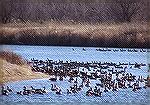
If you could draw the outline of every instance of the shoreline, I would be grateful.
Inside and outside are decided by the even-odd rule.
[[[2,84],[0,84],[0,86],[1,86],[14,83],[26,81],[37,80],[41,80],[50,79],[48,77],[44,77],[42,78],[36,78],[24,79],[20,80],[8,81]]]
[[[45,75],[47,74],[33,72],[29,66],[28,65],[24,65],[20,66],[21,65],[12,64],[2,59],[0,59],[0,61],[2,65],[0,65],[1,66],[0,73],[0,78],[1,76],[0,81],[0,85],[6,84],[6,83],[19,81],[26,80],[37,79],[48,78],[49,76],[50,75]]]
[[[28,77],[30,78],[26,77],[28,78],[17,79],[9,80],[5,80],[3,79],[5,81],[1,82],[0,81],[0,85],[9,84],[10,83],[23,81],[30,80],[40,79],[44,79],[48,78],[48,75],[44,75],[44,74],[37,73],[37,75],[41,75],[38,77],[30,77],[32,78]],[[41,77],[40,78],[40,76],[41,76]]]

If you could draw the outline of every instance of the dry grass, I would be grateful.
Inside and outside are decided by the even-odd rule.
[[[1,51],[0,54],[0,58],[5,60],[10,63],[20,65],[25,65],[26,63],[27,62],[23,59],[21,59],[23,58],[15,53],[11,52]]]
[[[4,26],[0,28],[0,32],[1,34],[3,39],[5,39],[1,41],[6,44],[30,44],[37,45],[35,44],[41,45],[39,44],[46,45],[53,45],[53,44],[57,45],[58,43],[61,45],[76,45],[77,43],[81,43],[78,45],[84,46],[83,44],[78,41],[84,41],[89,46],[100,46],[104,43],[107,43],[103,45],[109,47],[110,44],[117,47],[116,44],[120,44],[119,42],[125,43],[122,46],[126,44],[126,43],[131,44],[130,42],[135,42],[132,44],[136,44],[133,46],[143,45],[147,46],[149,44],[150,40],[150,36],[148,31],[150,27],[149,26],[147,22],[133,23],[119,23],[121,24],[111,23],[112,24],[105,23],[99,24],[101,23],[94,24],[82,23],[62,22],[45,22],[41,24],[32,22],[27,22],[26,24],[20,23],[11,24],[7,24],[3,25]],[[91,45],[93,44],[89,41],[95,42],[95,45]],[[104,42],[102,43],[99,41],[103,40]],[[23,40],[22,39],[28,39],[26,40],[21,41]],[[43,40],[46,43],[42,43]],[[79,40],[77,41],[73,42],[75,41],[73,40]],[[117,43],[115,42],[118,41]]]
[[[26,80],[31,79],[44,78],[48,78],[48,75],[41,73],[36,73],[32,71],[30,66],[26,64],[25,60],[22,59],[21,56],[18,55],[14,53],[10,52],[0,52],[0,84],[2,84],[8,82],[15,81]]]
[[[6,61],[7,60],[0,59],[0,62],[3,64],[0,64],[1,69],[0,70],[0,84],[2,84],[8,82],[16,81],[25,80],[35,79],[42,78],[48,78],[49,76],[45,74],[41,73],[36,73],[32,72],[31,68],[27,65],[20,65],[12,64]]]

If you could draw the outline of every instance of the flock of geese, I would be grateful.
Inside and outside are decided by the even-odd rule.
[[[145,89],[145,88],[149,87],[148,82],[149,77],[148,75],[145,79],[144,77],[139,75],[139,76],[134,75],[129,71],[132,71],[132,69],[138,70],[142,70],[142,67],[148,66],[146,64],[140,63],[125,63],[117,62],[119,63],[107,62],[95,62],[97,61],[89,62],[80,62],[74,61],[76,62],[68,61],[56,61],[48,59],[44,61],[42,60],[38,60],[33,58],[28,64],[31,66],[33,72],[40,72],[53,76],[48,80],[51,81],[51,91],[46,90],[46,88],[44,87],[40,88],[42,89],[37,89],[32,86],[28,89],[25,85],[22,90],[15,93],[21,95],[39,94],[43,94],[42,95],[49,92],[52,92],[58,95],[65,94],[76,94],[80,92],[84,89],[84,90],[88,90],[84,93],[87,96],[102,96],[103,92],[115,91],[119,91],[121,89],[126,89],[130,88],[131,90],[135,92],[143,88]],[[67,80],[71,85],[67,88],[65,92],[61,92],[63,87],[56,85],[57,81],[62,81]],[[6,87],[2,86],[2,95],[9,95],[9,94],[14,91],[7,86],[8,87]]]
[[[142,49],[126,49],[122,48],[118,49],[120,48],[116,49],[104,48],[96,48],[96,51],[109,52],[111,51],[116,52],[150,52],[150,50]],[[86,48],[82,48],[83,51],[86,51]],[[76,51],[74,50],[76,49],[72,48],[73,51]]]

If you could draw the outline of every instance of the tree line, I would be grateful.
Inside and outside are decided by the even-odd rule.
[[[1,0],[0,3],[0,22],[5,24],[8,23],[16,21],[24,22],[31,21],[38,21],[42,23],[44,21],[62,21],[83,22],[87,22],[91,23],[104,22],[112,21],[117,22],[126,22],[137,21],[141,20],[145,21],[149,20],[150,16],[148,15],[150,15],[148,11],[150,8],[149,4],[150,4],[148,0]]]

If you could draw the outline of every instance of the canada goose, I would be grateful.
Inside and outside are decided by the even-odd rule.
[[[9,92],[9,91],[2,86],[2,90],[1,91],[2,95],[4,95],[8,96]]]
[[[10,92],[12,92],[12,88],[11,90],[7,85],[7,90]]]
[[[74,80],[72,76],[71,76],[68,81],[69,83],[70,81],[70,83]]]
[[[22,95],[24,94],[22,93],[24,92],[20,91],[18,92],[17,93],[17,94]]]
[[[82,90],[82,87],[78,86],[80,87],[76,87],[78,88],[75,90],[80,91]]]
[[[49,80],[56,82],[57,80],[57,78],[50,78]]]
[[[21,93],[24,95],[30,95],[31,93],[31,91],[29,90],[25,90]]]
[[[113,91],[117,91],[117,90],[114,86],[112,90]]]
[[[108,90],[105,86],[104,92],[108,92]]]
[[[63,81],[63,76],[60,76],[59,80],[62,81]]]
[[[43,90],[41,89],[35,89],[35,94],[43,94]]]
[[[31,90],[27,90],[26,85],[25,87],[24,85],[22,94],[24,95],[28,95],[32,93],[32,91]]]
[[[95,86],[94,91],[95,92],[97,92],[97,86]]]
[[[52,84],[51,85],[51,89],[52,91],[56,91],[56,85]]]
[[[78,83],[77,78],[76,79],[74,82],[74,83]]]
[[[42,92],[45,93],[49,93],[47,92],[45,87],[44,86]]]
[[[91,87],[90,88],[86,93],[86,96],[93,96],[94,94],[94,93]]]
[[[87,91],[86,94],[86,96],[93,96],[93,93]]]
[[[67,94],[71,94],[72,93],[68,88],[67,90]]]
[[[86,51],[85,47],[84,49],[83,47],[83,51]]]
[[[101,96],[102,94],[102,92],[100,91],[96,91],[98,92],[94,92],[94,96]]]
[[[83,83],[80,85],[78,86],[81,88],[83,88]]]
[[[62,94],[61,89],[57,89],[56,92],[57,95],[61,95]]]

